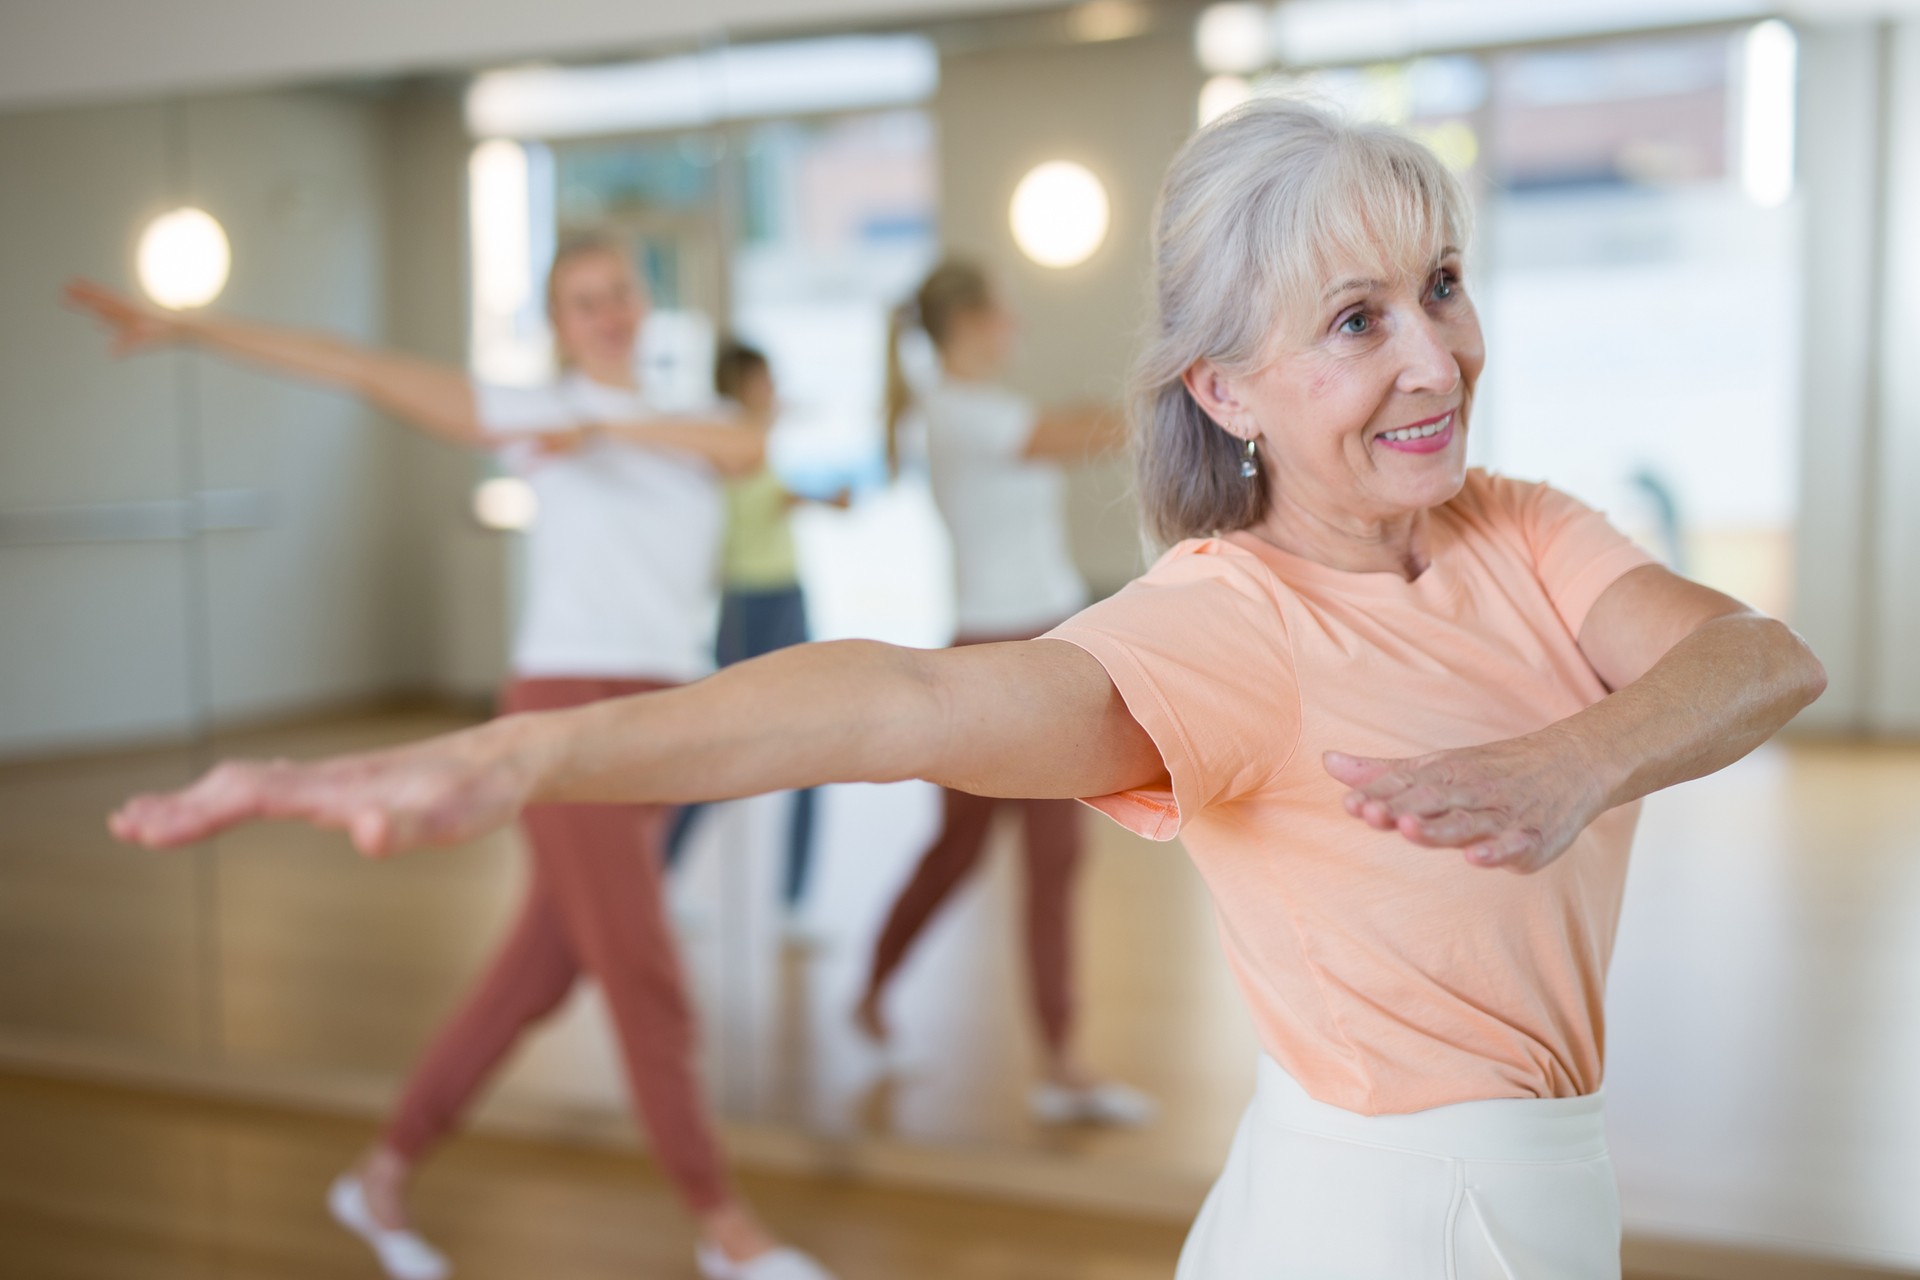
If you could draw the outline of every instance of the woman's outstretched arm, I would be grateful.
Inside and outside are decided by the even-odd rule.
[[[577,451],[598,439],[612,439],[641,448],[676,452],[699,458],[724,477],[741,477],[752,474],[765,465],[770,418],[741,411],[733,414],[722,409],[711,414],[671,414],[645,420],[600,423],[526,436],[543,453],[562,455]]]
[[[1625,573],[1592,607],[1578,637],[1582,652],[1613,693],[1581,712],[1524,737],[1405,760],[1370,760],[1330,752],[1325,765],[1334,777],[1352,788],[1345,805],[1356,817],[1420,844],[1463,848],[1475,864],[1534,871],[1556,858],[1587,825],[1608,809],[1725,768],[1768,739],[1825,689],[1825,670],[1790,627],[1653,564]]]
[[[78,279],[68,282],[64,294],[69,305],[94,316],[114,332],[114,354],[123,355],[167,345],[190,343],[281,373],[351,391],[396,418],[427,433],[467,445],[496,444],[477,419],[473,389],[467,375],[458,368],[401,353],[362,345],[330,334],[277,327],[200,312],[170,312],[155,308],[93,281]]]
[[[1159,754],[1095,659],[1064,641],[1040,640],[927,652],[862,641],[804,645],[738,665],[693,685],[563,711],[513,716],[402,748],[312,763],[242,762],[223,764],[181,792],[134,797],[112,816],[110,827],[120,838],[155,847],[186,844],[250,819],[282,817],[347,831],[360,850],[373,856],[464,840],[507,823],[526,804],[544,801],[681,802],[724,799],[835,782],[882,782],[918,777],[979,794],[1030,797],[1099,795],[1166,782]]]

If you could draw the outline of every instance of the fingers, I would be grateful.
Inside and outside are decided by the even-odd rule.
[[[1498,836],[1508,828],[1504,816],[1490,812],[1453,809],[1435,816],[1406,815],[1397,820],[1397,830],[1413,843],[1431,847],[1461,847]]]
[[[204,839],[257,813],[260,798],[257,781],[258,765],[221,765],[189,787],[177,792],[139,795],[131,799],[112,815],[108,825],[116,838],[154,848],[171,848]]]
[[[219,765],[183,791],[134,796],[109,818],[109,828],[118,839],[152,848],[172,848],[202,840],[249,820],[283,817],[303,818],[321,827],[341,827],[324,767],[292,765],[278,762],[230,762]]]
[[[1510,828],[1488,839],[1474,843],[1465,850],[1466,859],[1475,866],[1507,869],[1523,873],[1538,870],[1543,864],[1540,857],[1545,851],[1545,843],[1539,833],[1525,828]]]
[[[1394,762],[1351,755],[1335,751],[1323,752],[1323,766],[1332,777],[1350,787],[1361,789],[1369,786],[1391,771]]]
[[[392,818],[383,810],[367,809],[356,814],[345,824],[349,838],[358,851],[369,858],[383,858],[400,851],[394,837],[394,824]]]

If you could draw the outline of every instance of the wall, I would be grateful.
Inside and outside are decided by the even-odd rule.
[[[1870,676],[1860,660],[1868,581],[1861,572],[1869,534],[1859,516],[1859,498],[1872,432],[1875,321],[1865,299],[1872,297],[1876,238],[1877,42],[1871,26],[1802,31],[1801,138],[1823,140],[1822,146],[1801,148],[1801,181],[1806,218],[1805,333],[1795,620],[1829,670],[1829,691],[1801,717],[1804,726],[1846,730],[1862,721]]]
[[[393,550],[406,589],[391,603],[402,622],[403,668],[410,686],[461,699],[484,699],[493,692],[506,668],[511,608],[508,598],[510,540],[482,529],[468,515],[470,495],[483,464],[467,451],[395,429],[403,489]],[[391,266],[386,295],[386,336],[397,348],[464,367],[468,345],[466,164],[471,143],[462,124],[458,91],[447,85],[417,85],[398,95],[386,105],[388,255]]]
[[[1801,512],[1795,621],[1829,669],[1830,691],[1801,717],[1803,726],[1834,732],[1864,731],[1899,737],[1920,735],[1920,510],[1911,495],[1920,491],[1920,367],[1912,357],[1920,342],[1920,46],[1920,22],[1802,27],[1802,134],[1801,177],[1807,216]]]
[[[114,108],[0,119],[0,295],[0,470],[0,511],[175,500],[185,492],[173,362],[164,357],[115,364],[101,357],[102,344],[83,322],[58,310],[61,281],[72,272],[120,281],[130,274],[132,228],[164,207],[166,118],[153,108]],[[178,541],[115,541],[0,547],[0,755],[31,743],[83,739],[110,732],[158,733],[184,723],[189,713],[189,623],[182,586],[186,567]]]
[[[1881,356],[1876,445],[1869,478],[1878,487],[1868,508],[1875,514],[1870,656],[1874,690],[1867,723],[1880,732],[1908,736],[1920,734],[1920,501],[1920,367],[1920,183],[1920,19],[1885,28],[1884,93],[1885,182],[1882,216],[1888,232],[1882,273]]]
[[[134,239],[149,216],[185,199],[204,205],[227,225],[236,259],[224,306],[240,313],[378,340],[384,321],[384,147],[380,104],[361,96],[299,91],[0,117],[0,293],[9,303],[0,314],[0,511],[177,501],[200,489],[251,493],[260,525],[184,542],[179,536],[0,546],[0,755],[183,732],[201,715],[245,717],[374,694],[396,681],[395,621],[382,606],[398,589],[384,547],[391,541],[398,459],[391,433],[349,399],[182,352],[114,361],[92,322],[59,309],[60,282],[78,272],[130,288]]]
[[[994,269],[1024,318],[1023,346],[1013,382],[1043,402],[1085,397],[1118,400],[1139,326],[1144,323],[1150,215],[1159,182],[1176,149],[1190,133],[1201,76],[1194,63],[1184,26],[1171,32],[1124,42],[962,55],[947,59],[935,108],[941,156],[941,229],[950,250],[980,257]],[[1057,158],[1077,160],[1102,177],[1112,202],[1112,225],[1106,242],[1086,264],[1062,270],[1035,266],[1013,245],[1006,206],[1018,179],[1036,163]],[[1118,586],[1136,573],[1141,563],[1136,518],[1123,468],[1111,463],[1076,475],[1070,507],[1075,554],[1088,578],[1103,590]]]

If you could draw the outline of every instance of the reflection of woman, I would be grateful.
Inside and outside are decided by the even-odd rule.
[[[727,520],[723,559],[723,584],[715,658],[722,667],[808,640],[807,612],[789,514],[803,500],[789,491],[770,465],[727,485]],[[772,419],[778,398],[769,361],[763,352],[736,341],[727,341],[715,359],[715,393],[759,418]],[[807,887],[812,862],[816,792],[808,788],[793,795],[781,896],[792,930]],[[668,865],[677,864],[700,806],[683,808],[668,842]],[[831,501],[846,506],[844,493]]]
[[[585,239],[562,247],[549,274],[549,313],[567,374],[552,386],[530,391],[474,385],[458,370],[322,336],[272,329],[224,318],[158,314],[84,281],[69,287],[69,298],[115,328],[121,349],[170,341],[189,341],[281,371],[349,388],[409,424],[461,443],[498,447],[535,489],[541,508],[528,545],[528,595],[503,706],[508,713],[553,710],[694,680],[710,671],[710,591],[721,530],[721,499],[714,472],[751,472],[764,458],[764,422],[651,415],[632,366],[647,301],[625,254],[610,242]],[[366,1239],[395,1277],[442,1276],[447,1264],[409,1228],[404,1198],[416,1164],[458,1124],[478,1090],[526,1029],[556,1008],[585,973],[597,980],[617,1027],[632,1095],[644,1115],[654,1154],[702,1225],[701,1264],[707,1276],[802,1280],[823,1274],[800,1253],[775,1247],[732,1188],[698,1082],[694,1019],[663,909],[659,859],[671,809],[657,805],[593,806],[542,804],[525,814],[532,873],[520,914],[483,977],[417,1065],[380,1142],[332,1190],[331,1205],[341,1221]]]
[[[1085,606],[1088,593],[1069,553],[1062,465],[1119,443],[1120,417],[1104,407],[1041,411],[1000,383],[1013,352],[1016,321],[980,267],[951,259],[930,273],[895,326],[890,361],[888,458],[898,464],[902,420],[911,413],[922,437],[933,494],[952,537],[957,646],[1032,639]],[[1016,801],[1023,820],[1026,879],[1026,943],[1031,996],[1045,1051],[1045,1077],[1031,1098],[1036,1117],[1047,1122],[1139,1123],[1151,1116],[1150,1102],[1133,1090],[1094,1078],[1074,1057],[1073,900],[1082,853],[1079,806],[1061,798]],[[875,946],[857,1020],[874,1040],[887,1038],[882,1001],[888,984],[933,916],[976,867],[983,853],[994,813],[1008,802],[949,788],[942,791],[942,826],[892,906]],[[938,375],[929,386],[909,393],[898,345],[909,322],[923,328],[939,357]]]
[[[1133,585],[1039,641],[921,653],[865,644],[807,646],[739,667],[697,687],[555,715],[515,718],[394,751],[307,766],[231,765],[176,795],[135,799],[113,821],[121,835],[157,844],[190,840],[251,814],[290,812],[351,831],[362,850],[381,853],[495,826],[530,799],[658,801],[849,779],[927,777],[989,795],[1083,796],[1136,831],[1183,841],[1212,892],[1225,945],[1264,1047],[1256,1097],[1182,1258],[1184,1280],[1618,1277],[1619,1214],[1600,1110],[1603,990],[1638,798],[1738,760],[1820,693],[1822,668],[1788,628],[1658,567],[1591,511],[1549,488],[1468,470],[1463,456],[1484,345],[1460,272],[1466,201],[1435,158],[1404,136],[1269,99],[1240,108],[1191,139],[1169,173],[1157,222],[1155,313],[1134,400],[1142,496],[1153,528],[1177,545]]]

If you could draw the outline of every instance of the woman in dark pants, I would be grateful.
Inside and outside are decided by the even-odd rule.
[[[803,500],[790,492],[769,465],[728,485],[723,591],[715,657],[722,668],[809,640],[807,612],[788,515]],[[765,353],[736,340],[724,343],[715,361],[714,390],[757,419],[772,419],[778,396]],[[792,794],[781,897],[791,928],[809,884],[815,836],[816,791],[807,788]],[[677,868],[702,805],[682,809],[668,840],[667,864]],[[848,500],[844,492],[830,501],[843,508]]]

